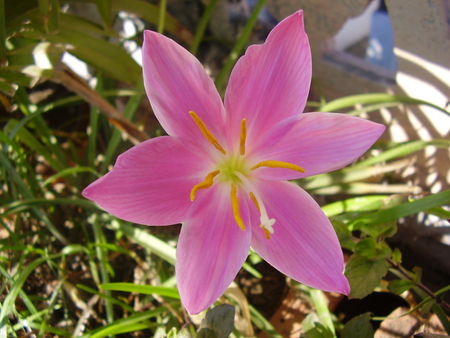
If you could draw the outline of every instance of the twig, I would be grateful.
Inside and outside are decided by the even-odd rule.
[[[63,64],[63,69],[59,70],[55,69],[53,77],[49,80],[61,84],[69,90],[77,94],[90,104],[95,107],[107,117],[111,123],[117,127],[121,132],[125,133],[135,145],[148,139],[148,136],[122,115],[119,111],[96,92],[90,88],[88,84],[64,65]]]
[[[431,298],[436,301],[436,303],[440,305],[445,311],[450,312],[450,305],[446,302],[438,298],[431,290],[421,283],[414,283],[414,284]],[[388,263],[396,269],[408,280],[413,282],[413,279],[410,275],[406,269],[405,269],[399,264],[388,258],[387,259]]]

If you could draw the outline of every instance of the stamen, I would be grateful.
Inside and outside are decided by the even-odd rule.
[[[267,160],[269,161],[264,161],[260,162],[251,168],[251,170],[254,170],[261,167],[280,168],[289,169],[297,171],[303,173],[306,171],[301,167],[287,162],[279,161]]]
[[[196,196],[196,192],[201,189],[206,189],[212,186],[214,177],[218,175],[220,172],[220,170],[217,170],[210,173],[206,176],[204,181],[198,184],[193,187],[190,193],[190,197],[191,201],[194,201]]]
[[[245,231],[246,228],[240,214],[239,205],[239,201],[237,195],[237,190],[236,186],[232,183],[231,184],[231,195],[230,193],[231,199],[232,209],[235,221],[237,223],[241,230]]]
[[[241,122],[240,142],[240,155],[244,155],[245,153],[245,145],[247,133],[246,124],[246,119],[244,118]]]
[[[199,128],[202,133],[205,137],[214,147],[225,155],[226,155],[226,151],[224,149],[219,143],[217,140],[208,129],[204,123],[196,113],[192,111],[188,112],[192,118]]]
[[[270,238],[270,232],[265,228],[264,227],[264,231],[266,239],[269,240]]]
[[[258,202],[255,197],[255,196],[251,191],[249,194],[256,207],[259,212],[260,212],[260,210]]]

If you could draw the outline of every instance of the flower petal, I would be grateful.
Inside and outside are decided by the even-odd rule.
[[[177,249],[177,258],[176,271],[178,287],[182,301],[187,310],[191,314],[195,314],[204,310],[220,297],[236,276],[246,259],[250,247],[251,233],[250,227],[243,232],[235,221],[233,216],[230,198],[230,188],[223,185],[215,185],[206,190],[195,200],[192,208],[189,213],[187,222],[183,223]],[[249,220],[247,203],[244,198],[240,198],[240,208],[244,223],[250,225]]]
[[[143,55],[143,69],[145,89],[156,116],[167,133],[183,140],[183,144],[212,147],[206,140],[189,114],[190,111],[194,111],[223,146],[226,141],[223,137],[225,118],[225,111],[220,97],[212,81],[199,62],[193,55],[172,40],[160,34],[148,30],[144,32]]]
[[[105,210],[118,217],[128,221],[148,225],[166,225],[178,223],[184,220],[188,210],[192,205],[189,195],[192,187],[204,179],[203,174],[210,164],[189,152],[174,139],[166,136],[151,139],[132,148],[119,156],[113,170],[87,187],[83,192],[83,196],[94,201]]]
[[[275,218],[276,222],[273,227],[274,231],[269,240],[266,239],[262,228],[253,225],[253,236],[251,245],[256,252],[270,264],[280,271],[293,279],[312,287],[327,291],[349,294],[349,283],[343,274],[344,266],[343,255],[339,242],[332,226],[328,219],[314,200],[304,190],[289,182],[277,182],[260,180],[257,184],[261,195],[265,203],[269,217]],[[252,225],[259,223],[259,212],[252,212]]]
[[[304,30],[302,11],[298,11],[281,22],[272,30],[263,45],[254,45],[249,47],[244,56],[239,59],[231,74],[225,98],[225,107],[229,114],[232,137],[238,139],[240,124],[243,118],[247,118],[247,138],[248,144],[252,144],[262,135],[276,123],[292,115],[302,113],[308,96],[312,72],[310,48],[307,35]]]
[[[367,120],[342,114],[332,113],[305,113],[284,120],[272,128],[254,149],[254,154],[250,155],[255,163],[265,160],[283,161],[297,165],[305,169],[304,173],[294,171],[286,169],[266,168],[257,169],[256,175],[260,178],[272,180],[285,180],[301,178],[339,169],[353,162],[368,150],[384,131],[386,126]]]

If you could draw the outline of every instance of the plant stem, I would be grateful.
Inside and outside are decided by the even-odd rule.
[[[442,300],[438,299],[438,298],[431,290],[421,283],[415,283],[416,288],[417,287],[421,290],[431,298],[436,301],[436,303],[440,305],[445,311],[450,312],[450,305],[446,302]],[[398,270],[404,278],[410,281],[413,281],[413,279],[410,275],[406,269],[405,269],[399,264],[388,258],[387,259],[388,263],[393,267]]]
[[[217,89],[221,94],[227,78],[228,78],[232,68],[236,62],[242,51],[251,33],[261,11],[266,1],[267,0],[259,0],[246,24],[243,30],[241,35],[237,41],[230,54],[224,66],[221,71],[218,75],[215,82]]]
[[[196,54],[201,41],[203,37],[208,23],[215,7],[218,2],[218,0],[210,0],[201,18],[196,30],[195,34],[194,39],[191,45],[190,52],[194,55]]]

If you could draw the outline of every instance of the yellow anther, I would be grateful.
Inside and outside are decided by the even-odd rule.
[[[245,153],[245,145],[247,133],[246,124],[246,119],[244,118],[241,122],[240,142],[240,155],[244,155]]]
[[[303,173],[306,171],[301,167],[287,162],[270,160],[268,161],[264,161],[260,162],[251,168],[251,170],[254,170],[261,167],[280,168],[289,169],[297,171]]]
[[[250,192],[249,194],[256,207],[259,212],[260,212],[260,208],[257,200],[254,194],[252,193],[254,192]]]
[[[217,149],[225,155],[226,155],[226,151],[224,149],[219,143],[217,140],[208,129],[204,123],[196,113],[192,111],[188,112],[192,118],[199,128],[202,133],[209,142]]]
[[[236,186],[232,183],[231,184],[231,195],[230,193],[231,199],[232,209],[235,221],[237,223],[241,230],[245,231],[246,228],[240,214],[239,205],[239,201],[237,195],[237,190]]]
[[[265,228],[263,228],[265,235],[266,239],[269,240],[270,238],[270,232]]]
[[[190,193],[190,197],[191,201],[194,201],[196,196],[196,192],[201,189],[206,189],[212,186],[214,177],[218,175],[220,172],[220,170],[217,170],[210,173],[206,176],[204,181],[198,184],[193,187]]]

